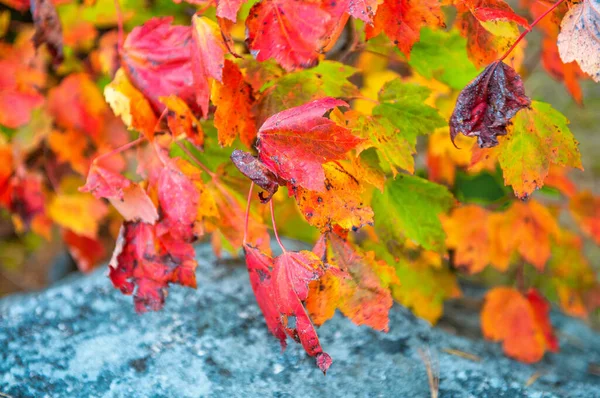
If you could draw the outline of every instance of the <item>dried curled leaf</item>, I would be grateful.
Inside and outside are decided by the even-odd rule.
[[[54,63],[61,63],[64,57],[63,52],[63,43],[62,26],[56,8],[51,0],[31,0],[31,10],[36,30],[32,40],[37,49],[42,43],[46,43],[47,47],[53,58]]]
[[[460,92],[453,114],[450,119],[450,136],[453,141],[459,133],[469,136],[477,136],[479,146],[483,148],[496,146],[498,142],[497,137],[508,134],[506,128],[511,118],[515,116],[518,111],[529,106],[532,102],[525,94],[525,90],[521,78],[514,69],[500,61],[496,61],[488,66],[484,71]]]
[[[277,191],[279,187],[278,179],[266,166],[255,157],[249,153],[235,149],[231,156],[231,160],[240,171],[257,185],[267,192],[266,196],[261,192],[259,196],[262,203],[267,203]]]

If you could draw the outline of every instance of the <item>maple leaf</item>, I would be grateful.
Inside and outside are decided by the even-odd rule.
[[[274,259],[261,252],[257,249],[246,244],[244,248],[246,256],[246,262],[253,290],[260,308],[264,315],[269,329],[280,341],[284,349],[286,335],[301,343],[306,352],[311,356],[315,357],[318,366],[325,374],[332,362],[331,357],[323,351],[316,332],[303,303],[307,299],[309,292],[309,283],[321,277],[324,271],[324,265],[314,253],[306,251],[296,252],[286,252]]]
[[[318,62],[319,52],[329,39],[328,34],[339,21],[334,18],[335,12],[322,7],[321,1],[262,0],[253,6],[246,21],[246,29],[247,33],[246,42],[250,50],[259,62],[271,58],[275,59],[287,71],[314,66]]]
[[[230,146],[238,134],[242,142],[250,148],[256,136],[256,125],[252,109],[253,100],[251,88],[244,80],[243,76],[237,65],[227,59],[223,71],[223,82],[213,84],[211,96],[211,100],[217,108],[214,115],[214,124],[218,131],[219,144],[222,146]]]
[[[240,171],[257,185],[267,192],[266,197],[262,192],[258,195],[262,203],[267,203],[277,191],[279,187],[278,177],[270,171],[266,166],[251,154],[237,149],[232,152],[231,160]]]
[[[195,258],[195,252],[192,245],[172,238],[168,235],[157,236],[155,226],[140,222],[125,222],[122,226],[114,253],[110,263],[109,275],[113,285],[127,295],[134,294],[134,304],[137,312],[156,311],[161,309],[164,305],[168,283],[178,283],[184,286],[195,288],[196,284],[195,269],[197,265]]]
[[[583,191],[578,193],[570,199],[569,208],[576,222],[577,222],[584,233],[592,238],[596,243],[600,244],[600,197],[595,196],[589,191]]]
[[[385,0],[377,8],[377,12],[374,18],[372,26],[366,26],[366,38],[367,40],[376,36],[383,31],[394,43],[407,58],[410,58],[410,53],[414,44],[419,41],[421,27],[445,27],[440,1],[438,0],[422,0],[418,1],[410,0]]]
[[[388,313],[393,303],[389,286],[393,284],[399,284],[394,268],[382,261],[375,259],[374,251],[363,252],[334,233],[328,233],[325,238],[330,249],[326,256],[328,267],[338,267],[328,269],[319,280],[311,283],[306,307],[316,325],[320,325],[333,316],[336,308],[358,325],[365,324],[377,330],[389,331],[389,320]]]
[[[104,259],[106,252],[104,246],[100,240],[77,234],[69,229],[64,229],[62,235],[62,237],[79,270],[83,272],[89,272]]]
[[[321,192],[325,190],[325,175],[322,164],[329,161],[342,159],[348,151],[360,144],[361,139],[350,134],[349,130],[339,126],[330,120],[322,117],[325,112],[337,106],[348,106],[344,101],[328,98],[323,98],[306,104],[283,111],[267,119],[258,131],[258,145],[259,159],[274,173],[279,177],[290,182],[290,184],[300,186],[313,191]]]
[[[499,270],[505,272],[515,251],[540,271],[542,271],[551,255],[551,238],[559,236],[559,228],[556,220],[548,209],[534,200],[530,200],[526,203],[516,202],[505,212],[490,214],[487,221],[489,241],[491,242],[489,253],[491,264]]]
[[[468,40],[467,48],[471,59],[478,68],[491,63],[500,57],[510,46],[519,34],[517,25],[530,29],[527,20],[514,13],[511,7],[503,0],[454,0],[453,2],[457,8],[458,13],[456,24],[464,37]]]
[[[415,176],[405,175],[399,175],[396,179],[387,182],[383,193],[375,191],[373,195],[372,206],[375,213],[375,227],[379,235],[384,241],[401,242],[406,238],[410,239],[427,249],[438,251],[443,250],[445,237],[441,222],[438,216],[448,210],[453,204],[453,197],[445,187]]]
[[[526,96],[521,78],[514,69],[500,61],[496,61],[488,66],[483,72],[461,91],[458,97],[454,111],[450,119],[450,136],[453,141],[457,134],[461,133],[467,136],[477,136],[479,147],[492,147],[498,144],[497,136],[507,134],[506,127],[512,117],[520,110],[529,106],[532,101]]]
[[[542,187],[549,172],[550,165],[577,167],[583,169],[577,144],[568,126],[568,120],[559,112],[553,109],[549,104],[533,101],[530,108],[522,110],[514,117],[513,124],[509,129],[509,134],[502,142],[498,159],[504,175],[505,185],[511,185],[517,197],[526,199],[533,191]]]
[[[32,39],[37,49],[42,43],[46,43],[47,47],[53,58],[53,61],[58,64],[63,61],[63,44],[62,25],[55,7],[51,0],[31,0],[31,11],[36,30]]]
[[[313,191],[306,189],[301,186],[295,187],[291,190],[305,219],[312,225],[323,231],[328,230],[337,225],[344,229],[358,229],[367,224],[373,224],[373,211],[363,196],[365,189],[360,183],[357,172],[336,162],[323,165],[325,179],[324,180],[325,189],[321,191]]]
[[[558,37],[557,43],[561,59],[566,63],[576,61],[584,72],[591,76],[594,81],[600,82],[600,0],[587,0],[573,6],[567,13],[561,23],[561,31]]]
[[[523,362],[532,363],[541,360],[545,351],[558,352],[558,342],[553,332],[548,315],[550,307],[544,299],[536,290],[532,289],[524,296],[517,290],[506,287],[498,287],[487,292],[481,316],[482,332],[486,338],[495,341],[503,341],[503,349],[506,354]]]
[[[146,97],[132,85],[123,69],[119,68],[116,72],[113,80],[104,88],[104,94],[106,101],[110,106],[114,114],[122,119],[124,124],[130,129],[134,129],[143,133],[149,140],[153,140],[156,126],[158,121],[150,103]]]
[[[158,99],[165,96],[175,95],[185,101],[194,112],[201,111],[202,103],[197,101],[198,91],[194,84],[191,56],[193,50],[192,29],[188,26],[171,26],[172,17],[152,18],[143,25],[134,28],[125,39],[121,52],[121,64],[131,83],[146,96],[157,113],[161,113],[164,107]]]
[[[469,205],[454,209],[450,216],[442,216],[442,223],[446,236],[446,246],[450,249],[454,249],[454,264],[469,273],[474,274],[483,270],[489,264],[489,257],[488,253],[490,244],[488,234],[487,223],[488,211],[482,208],[474,205]]]
[[[204,144],[204,133],[201,124],[185,102],[179,98],[173,95],[166,97],[160,97],[159,99],[165,106],[168,109],[167,114],[167,124],[174,138],[182,134],[186,136],[190,142],[198,148],[202,148]]]
[[[192,71],[194,82],[196,89],[196,100],[200,107],[205,118],[209,112],[209,100],[211,91],[209,78],[221,82],[223,77],[224,55],[227,50],[220,33],[218,25],[214,22],[204,17],[195,14],[192,18],[192,28],[193,48],[191,54]]]
[[[158,213],[155,206],[143,188],[138,184],[132,182],[121,175],[113,172],[99,165],[93,164],[89,171],[85,186],[78,188],[82,192],[90,192],[97,198],[107,198],[111,203],[127,221],[139,221],[152,224],[158,220]]]

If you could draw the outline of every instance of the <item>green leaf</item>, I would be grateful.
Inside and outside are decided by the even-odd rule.
[[[530,109],[522,109],[515,117],[507,137],[503,138],[500,146],[499,163],[503,171],[505,184],[512,185],[515,195],[521,198],[526,198],[535,190],[541,188],[548,173],[550,165],[566,166],[582,168],[578,144],[568,126],[569,122],[566,117],[546,103],[533,101]]]
[[[472,80],[478,75],[478,70],[471,62],[468,57],[466,47],[468,42],[455,30],[447,31],[425,28],[421,30],[421,40],[415,44],[412,50],[409,65],[419,74],[428,79],[435,78],[447,84],[454,89],[462,89]]]
[[[395,79],[384,85],[379,94],[379,98],[380,104],[374,107],[372,113],[375,116],[380,116],[386,118],[395,126],[400,129],[400,133],[411,143],[416,146],[416,136],[432,133],[435,128],[446,126],[447,124],[446,120],[440,116],[437,110],[425,104],[424,101],[430,96],[430,89],[419,85],[404,83],[399,79]]]
[[[403,175],[387,182],[383,194],[375,190],[373,198],[372,205],[375,215],[375,227],[378,234],[385,242],[401,242],[406,238],[410,239],[428,250],[440,251],[444,249],[445,234],[438,216],[450,209],[454,201],[453,197],[446,187],[415,176]]]

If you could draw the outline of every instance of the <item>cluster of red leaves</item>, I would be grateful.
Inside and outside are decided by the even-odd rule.
[[[577,4],[522,0],[534,17],[564,18],[560,35],[557,21],[538,19],[531,25],[503,0],[307,0],[261,0],[248,9],[245,21],[237,21],[244,0],[185,0],[198,7],[216,6],[216,22],[197,12],[187,25],[174,25],[171,17],[151,18],[121,39],[123,32],[104,33],[90,57],[87,73],[72,73],[43,95],[49,64],[59,65],[65,55],[64,44],[77,48],[79,37],[62,24],[53,0],[34,0],[30,8],[35,29],[31,42],[8,44],[0,57],[0,67],[9,72],[0,78],[0,124],[13,130],[35,122],[47,126],[34,145],[0,144],[0,154],[9,161],[0,164],[0,204],[11,212],[16,227],[48,235],[52,221],[61,227],[64,239],[83,270],[100,261],[98,229],[108,213],[105,200],[118,210],[122,223],[110,266],[110,279],[125,294],[133,295],[137,312],[162,309],[170,283],[196,288],[194,241],[209,236],[218,255],[224,246],[234,253],[243,247],[252,288],[269,330],[285,347],[287,336],[299,342],[324,373],[333,361],[322,348],[315,330],[339,310],[357,324],[387,332],[393,299],[416,309],[425,301],[436,302],[426,319],[437,320],[443,298],[457,296],[456,276],[443,266],[444,258],[469,275],[479,273],[488,265],[506,272],[516,258],[552,275],[551,284],[566,312],[585,316],[583,297],[598,286],[581,253],[580,242],[559,227],[551,210],[536,201],[516,202],[504,212],[470,205],[458,207],[447,216],[437,217],[452,207],[453,196],[443,187],[398,171],[414,172],[415,138],[445,124],[443,118],[429,104],[434,102],[425,88],[397,80],[383,87],[370,114],[344,110],[351,105],[337,97],[353,99],[360,91],[346,79],[353,68],[321,60],[338,40],[351,17],[362,20],[367,42],[383,33],[408,61],[425,28],[445,28],[443,5],[456,8],[455,28],[466,38],[468,58],[483,71],[459,93],[444,138],[447,143],[477,136],[471,159],[456,160],[449,145],[429,158],[432,179],[442,179],[439,164],[453,170],[467,165],[480,170],[501,165],[505,179],[519,197],[527,197],[544,183],[559,188],[570,200],[570,211],[584,233],[599,241],[598,198],[587,192],[578,192],[564,175],[549,166],[581,167],[576,142],[571,138],[565,117],[528,98],[518,70],[517,44],[536,23],[545,33],[543,63],[553,77],[563,80],[577,101],[582,102],[578,81],[586,73],[599,80],[598,37],[583,28],[597,24],[599,17],[590,0]],[[530,363],[559,348],[548,318],[549,305],[537,290],[502,287],[488,292],[482,315],[482,328],[486,338],[503,342],[506,354]],[[241,192],[258,184],[260,203],[272,205],[281,186],[294,198],[302,220],[319,229],[321,236],[312,251],[287,251],[274,258],[270,255],[270,238],[261,216],[242,201]],[[41,173],[31,166],[31,155],[41,141],[54,152],[48,171],[67,164],[72,174],[88,176],[79,192],[56,186],[50,195]],[[205,155],[217,145],[228,147],[239,142],[247,148],[233,150],[230,159],[247,181]],[[255,59],[234,53],[242,46],[232,38],[240,27],[245,28],[245,48]],[[101,96],[92,76],[100,73],[112,78]],[[353,239],[350,232],[375,224],[374,228],[363,228],[371,243]],[[30,4],[13,0],[0,1],[25,12]],[[131,143],[117,117],[140,137]],[[385,167],[367,155],[372,148],[386,161]],[[318,65],[328,74],[301,70]],[[574,274],[586,283],[566,284]],[[49,115],[49,122],[35,113],[41,109]],[[34,46],[47,49],[49,56],[35,52]],[[130,160],[137,160],[137,170],[126,167]],[[412,290],[411,282],[432,291]],[[134,154],[126,149],[145,145]],[[439,272],[439,282],[428,276]],[[578,266],[564,267],[569,259]],[[68,179],[61,171],[59,182]]]

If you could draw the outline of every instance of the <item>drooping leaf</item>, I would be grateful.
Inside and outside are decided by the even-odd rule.
[[[315,324],[320,325],[333,316],[336,308],[358,325],[365,324],[377,330],[387,331],[389,322],[388,314],[393,302],[389,286],[393,284],[399,284],[394,268],[382,261],[376,260],[373,251],[364,252],[349,243],[334,233],[329,233],[326,237],[329,249],[327,256],[327,265],[338,267],[328,269],[320,279],[312,283],[306,306]]]
[[[574,218],[584,233],[592,238],[596,243],[600,244],[600,197],[594,195],[589,191],[582,191],[571,198],[569,204],[569,208]]]
[[[331,230],[336,224],[344,229],[358,229],[364,225],[373,223],[373,211],[364,195],[365,190],[359,180],[358,175],[355,171],[336,162],[323,165],[325,190],[315,191],[309,190],[299,186],[291,189],[302,214],[309,223],[323,231]]]
[[[261,162],[251,154],[237,149],[232,152],[231,160],[240,171],[257,185],[267,192],[266,196],[261,192],[259,196],[262,203],[267,203],[277,191],[279,187],[278,178]]]
[[[368,25],[366,29],[366,36],[367,40],[376,36],[383,31],[393,42],[408,59],[410,56],[411,50],[414,44],[419,41],[421,28],[426,27],[445,27],[440,1],[438,0],[422,0],[418,1],[410,0],[385,0],[377,8],[377,12],[374,18],[372,26]]]
[[[144,189],[138,184],[132,182],[121,175],[98,165],[94,164],[90,169],[85,185],[78,189],[82,192],[90,192],[97,198],[104,198],[108,199],[124,218],[127,221],[138,221],[153,224],[158,220],[158,213],[156,208]]]
[[[251,88],[244,80],[242,74],[236,64],[226,59],[223,71],[223,83],[216,82],[212,88],[211,99],[216,108],[214,118],[214,122],[219,134],[219,144],[223,146],[230,146],[238,135],[242,141],[246,146],[250,147],[256,136],[256,125],[252,109],[253,100]]]
[[[499,287],[491,290],[487,293],[481,317],[482,331],[486,338],[495,341],[503,341],[503,349],[506,354],[518,360],[528,363],[540,361],[546,351],[558,352],[558,342],[553,332],[548,315],[550,307],[537,291],[532,289],[524,296],[516,290],[508,287]]]
[[[280,178],[288,181],[293,185],[297,185],[313,191],[321,192],[325,190],[325,175],[322,164],[326,162],[343,158],[347,152],[355,147],[360,143],[361,139],[350,134],[349,130],[339,126],[330,120],[322,117],[325,112],[337,106],[348,106],[345,102],[331,98],[323,98],[279,113],[266,120],[259,130],[257,148],[259,152],[259,159],[274,173]]]
[[[156,311],[163,308],[166,296],[167,288],[170,283],[175,283],[194,288],[196,287],[195,269],[197,265],[195,258],[195,252],[192,245],[174,239],[168,235],[157,236],[155,226],[140,222],[125,222],[122,227],[113,256],[110,262],[109,276],[116,288],[120,289],[122,293],[129,295],[133,294],[136,312]]]
[[[493,62],[481,74],[462,90],[457,100],[456,106],[450,120],[450,136],[452,140],[460,133],[469,136],[477,136],[479,146],[483,148],[496,146],[498,142],[497,136],[507,135],[506,127],[512,117],[520,110],[529,106],[532,101],[526,96],[521,78],[514,69],[502,62]]]
[[[307,354],[316,358],[318,367],[325,373],[332,363],[331,357],[323,351],[316,332],[303,303],[307,299],[309,292],[309,283],[322,276],[325,268],[322,262],[314,253],[306,251],[296,252],[286,252],[274,259],[269,257],[252,246],[244,245],[246,260],[252,286],[259,305],[264,315],[270,330],[280,341],[284,348],[286,335],[301,343]]]
[[[32,39],[37,49],[41,44],[46,43],[47,47],[53,58],[54,63],[59,64],[63,59],[63,42],[62,25],[52,0],[31,0],[31,11],[36,30]]]
[[[503,171],[505,184],[511,185],[517,197],[526,199],[533,191],[542,187],[551,165],[576,167],[582,169],[580,154],[575,140],[568,126],[568,120],[559,112],[546,103],[533,101],[530,108],[520,111],[514,118],[507,137],[503,139],[498,158]]]
[[[405,175],[400,175],[395,179],[387,182],[383,193],[375,191],[373,195],[372,207],[375,213],[375,227],[380,237],[386,242],[402,242],[407,238],[430,250],[440,251],[444,246],[445,235],[442,226],[439,215],[447,211],[453,204],[453,198],[449,191],[444,186],[436,184],[415,176]]]
[[[566,63],[576,61],[584,72],[591,76],[594,81],[600,82],[600,0],[587,0],[575,5],[568,11],[561,23],[561,31],[558,37],[558,48],[561,59]]]

